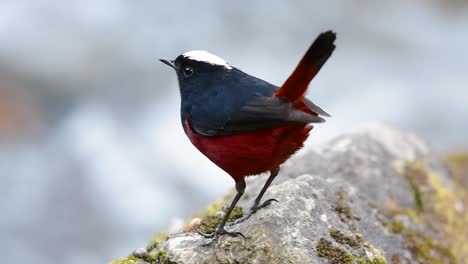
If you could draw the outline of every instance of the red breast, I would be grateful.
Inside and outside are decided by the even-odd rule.
[[[236,181],[245,176],[258,174],[276,169],[298,150],[303,147],[303,143],[307,138],[312,127],[304,124],[294,124],[278,127],[224,136],[203,136],[193,131],[190,126],[188,118],[186,119],[184,126],[186,134],[194,146],[202,153],[214,163],[229,174]]]

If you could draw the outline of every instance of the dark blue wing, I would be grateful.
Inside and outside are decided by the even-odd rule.
[[[203,97],[198,98],[198,103],[192,103],[190,111],[190,124],[193,130],[200,134],[208,136],[226,135],[274,127],[294,123],[311,123],[324,122],[325,120],[317,115],[309,114],[296,109],[291,103],[280,97],[272,97],[273,93],[278,89],[278,87],[262,80],[246,74],[236,69],[239,72],[227,77],[220,82],[212,84],[215,88],[210,92],[205,93]],[[304,100],[305,105],[318,114],[327,116],[326,112],[308,100]]]

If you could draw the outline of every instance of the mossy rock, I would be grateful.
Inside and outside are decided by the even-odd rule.
[[[215,243],[209,244],[210,240],[202,237],[193,231],[174,236],[159,235],[148,246],[148,256],[139,259],[132,256],[113,262],[119,264],[152,263],[165,260],[180,263],[196,264],[201,263],[354,263],[362,264],[405,263],[468,263],[468,228],[468,217],[466,211],[468,207],[468,155],[458,153],[444,157],[435,154],[425,142],[414,135],[383,126],[371,126],[333,140],[316,152],[310,149],[301,156],[296,156],[284,166],[273,184],[265,194],[265,199],[275,198],[280,201],[260,210],[249,219],[237,225],[227,227],[228,231],[243,233],[247,238],[223,236]],[[233,196],[232,191],[223,198],[215,202],[204,211],[193,216],[202,219],[196,228],[208,233],[214,231],[222,218],[222,207],[229,204]],[[251,177],[247,182],[246,199],[242,199],[229,221],[243,215],[243,208],[247,209],[265,181],[265,177]]]
[[[453,175],[453,171],[447,171],[432,169],[428,162],[424,160],[408,161],[400,171],[408,183],[413,194],[415,208],[399,208],[386,213],[391,218],[388,228],[391,232],[403,235],[405,245],[417,261],[421,263],[464,263],[468,258],[468,245],[465,241],[468,237],[468,214],[464,211],[464,204],[468,204],[468,192],[458,181],[463,177]],[[407,216],[410,224],[406,225],[396,218],[400,216]],[[448,173],[449,178],[445,180],[442,173]],[[457,204],[462,204],[463,210],[457,209]],[[447,159],[449,163],[455,158],[451,157]],[[456,158],[457,163],[464,159]]]

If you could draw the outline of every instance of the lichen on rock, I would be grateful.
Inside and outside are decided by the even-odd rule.
[[[350,255],[349,252],[339,248],[340,247],[333,246],[332,242],[329,241],[323,238],[320,238],[320,239],[316,246],[317,255],[320,257],[326,258],[329,262],[331,264],[349,264],[353,262],[354,260],[353,256]]]
[[[420,159],[406,162],[403,168],[399,170],[409,185],[414,197],[414,207],[406,208],[398,208],[387,211],[386,215],[390,218],[389,230],[394,233],[400,234],[404,237],[405,245],[416,260],[422,263],[465,263],[468,258],[468,246],[466,242],[468,235],[468,214],[464,212],[464,208],[468,201],[468,192],[459,181],[462,177],[457,176],[441,164],[434,164],[434,160]],[[407,217],[407,225],[397,218]],[[461,203],[462,210],[456,207]],[[447,159],[449,164],[450,167],[450,159]]]

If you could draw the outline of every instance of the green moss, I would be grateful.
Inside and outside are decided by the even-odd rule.
[[[206,210],[200,213],[194,214],[193,217],[202,218],[201,224],[198,229],[199,230],[205,233],[210,233],[214,232],[219,225],[221,221],[223,216],[219,215],[218,216],[218,212],[222,210],[223,200],[225,199],[219,199],[208,206]],[[242,207],[236,206],[229,217],[228,222],[231,222],[243,216],[244,214]]]
[[[139,260],[152,264],[176,264],[176,262],[172,261],[168,256],[166,251],[162,249],[154,253],[149,253],[140,257],[132,256],[127,258],[132,260],[130,261],[138,261],[136,262],[129,262],[117,263],[120,264],[134,264],[138,263]]]
[[[425,172],[421,167],[418,162],[410,161],[406,161],[401,172],[407,182],[408,183],[414,199],[416,212],[418,213],[422,211],[424,206],[422,194],[420,188],[424,183],[426,181]]]
[[[357,244],[363,246],[361,245],[365,244],[365,242],[362,237],[362,234],[358,233],[356,233],[355,236],[356,242]],[[366,243],[368,244],[367,241]]]
[[[351,211],[349,207],[345,205],[342,201],[339,201],[336,206],[335,209],[335,210],[338,214],[341,221],[345,223],[349,223],[352,219],[353,216]]]
[[[388,227],[389,231],[390,231],[394,233],[402,233],[402,232],[404,229],[405,228],[402,222],[397,220],[393,221],[392,221]]]
[[[353,248],[356,249],[362,246],[363,242],[362,238],[360,235],[356,235],[355,238],[350,237],[345,235],[340,231],[335,229],[331,229],[330,232],[330,236],[337,242],[341,244],[345,244],[348,245]]]
[[[160,251],[156,252],[154,256],[155,256],[156,263],[154,264],[176,264],[176,262],[171,261],[169,257],[167,256],[167,252],[164,250],[158,250]]]
[[[138,260],[142,260],[148,263],[153,264],[171,264],[175,263],[170,260],[167,255],[166,251],[162,249],[154,253],[150,252],[154,250],[168,238],[168,232],[158,232],[154,237],[152,241],[147,245],[146,250],[147,253],[141,256],[132,255],[126,258],[122,259],[118,261],[126,261],[128,262],[123,262],[111,263],[114,264],[134,264],[138,263]]]
[[[166,241],[169,235],[167,232],[158,232],[158,233],[154,235],[153,239],[146,247],[146,251],[149,252],[150,252],[156,248],[165,241]]]
[[[151,264],[171,264],[175,263],[170,260],[167,256],[167,252],[164,250],[160,250],[155,253],[150,253],[155,249],[168,238],[168,232],[158,232],[155,236],[151,242],[147,245],[146,250],[147,253],[140,257],[133,255],[111,262],[111,264],[137,264],[141,260]]]
[[[468,235],[468,215],[466,211],[456,209],[458,204],[466,208],[468,204],[468,193],[465,187],[468,174],[468,154],[457,154],[446,157],[446,163],[452,184],[448,184],[442,179],[446,176],[438,175],[424,160],[407,162],[400,171],[408,182],[415,198],[415,209],[409,208],[398,208],[385,214],[393,221],[388,226],[390,231],[402,234],[405,238],[407,248],[412,252],[415,258],[423,262],[440,263],[455,263],[459,260],[468,259],[468,244],[465,239]],[[423,230],[428,230],[433,233],[430,237],[406,227],[400,222],[393,220],[395,215],[407,215],[414,224],[421,226]]]
[[[343,191],[340,191],[336,192],[337,197],[338,195],[339,200],[345,200],[345,195]]]
[[[468,194],[466,190],[457,185],[454,186],[454,190],[451,190],[444,186],[441,177],[434,173],[430,172],[428,175],[429,181],[434,190],[432,199],[431,210],[435,216],[432,222],[437,222],[442,228],[442,232],[447,239],[451,252],[455,252],[460,259],[468,259],[468,244],[466,240],[468,236],[468,214],[466,212],[458,212],[455,206],[456,203],[465,201],[465,206],[467,205],[466,201],[468,201]]]
[[[384,256],[385,255],[383,251],[377,248],[365,241],[363,241],[363,245],[358,252],[360,253],[357,257],[356,255],[356,263],[361,264],[386,264],[387,262]]]
[[[338,200],[334,209],[337,213],[339,217],[342,222],[348,224],[348,225],[352,224],[353,217],[354,218],[355,218],[352,213],[350,208],[345,204],[345,196],[343,192],[340,191],[336,193],[338,197]]]
[[[237,219],[242,217],[244,214],[244,212],[242,207],[238,207],[236,206],[233,210],[228,220],[228,222],[231,222]]]
[[[352,263],[375,264],[382,264],[386,262],[383,251],[377,249],[363,239],[362,235],[358,233],[354,233],[354,237],[344,235],[341,231],[332,228],[329,233],[332,238],[339,244],[346,245],[352,248],[354,253],[351,253],[334,246],[331,242],[323,238],[321,238],[316,246],[317,253],[321,257],[326,257],[330,263]],[[353,215],[352,211],[345,203],[346,198],[344,192],[337,192],[338,200],[336,204],[335,209],[341,221],[346,224],[351,231],[355,232],[356,228],[353,223],[354,219],[359,220],[359,218]],[[353,201],[348,199],[351,203]]]
[[[389,229],[391,232],[400,234],[404,236],[404,241],[405,245],[410,251],[415,258],[417,260],[422,263],[456,263],[455,257],[453,253],[451,252],[449,247],[436,241],[430,237],[426,235],[421,232],[415,231],[407,227],[400,221],[395,220],[390,224]]]
[[[356,263],[361,264],[387,264],[386,259],[382,257],[378,257],[371,259],[363,257],[360,257],[356,259]]]
[[[118,260],[112,261],[111,260],[110,264],[139,264],[137,263],[141,260],[136,257],[132,255],[125,257]]]
[[[202,221],[198,229],[200,231],[206,233],[213,233],[219,225],[221,221],[221,218],[222,217],[213,215],[214,216],[208,216],[202,220]]]
[[[348,252],[337,247],[333,246],[332,242],[329,241],[324,238],[320,238],[320,239],[316,246],[316,250],[319,257],[323,257],[327,259],[328,260],[330,264],[349,264],[353,262],[354,261],[354,257],[349,253]]]
[[[419,178],[423,177],[424,171],[421,171],[418,167],[414,166],[411,165],[413,164],[407,162],[405,165],[403,175],[408,183],[409,185],[414,198],[415,208],[417,212],[421,212],[423,209],[423,200],[421,192],[419,188],[418,180],[420,182]]]
[[[145,255],[140,257],[140,259],[148,263],[153,264],[160,264],[157,261],[156,254],[154,253],[149,253]]]
[[[221,215],[209,215],[203,219],[199,227],[199,230],[205,233],[210,233],[214,232],[219,225],[222,220],[223,216]],[[230,215],[227,222],[232,222],[237,219],[243,216],[244,214],[242,207],[238,207],[236,206]]]
[[[352,257],[351,262],[355,263],[364,264],[382,264],[387,263],[384,257],[382,252],[371,245],[367,242],[363,240],[362,235],[357,233],[355,234],[354,238],[349,236],[344,235],[341,231],[334,229],[330,229],[330,236],[338,243],[343,245],[347,245],[354,249],[354,254],[348,253]],[[320,245],[320,249],[322,250],[322,254],[319,253],[319,256],[324,255],[323,250],[326,249],[329,251],[335,251],[335,254],[339,255],[340,251],[336,253],[336,248],[332,246],[331,242],[325,240],[323,241],[319,241]],[[369,256],[363,252],[370,252],[373,257],[367,257]],[[343,263],[341,262],[334,262],[337,263]],[[344,251],[342,250],[338,248],[338,250]]]

